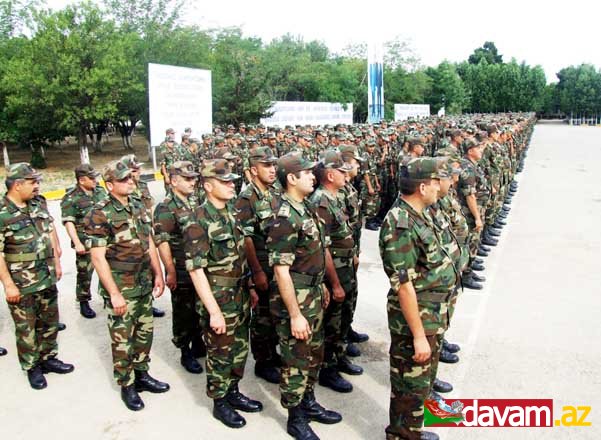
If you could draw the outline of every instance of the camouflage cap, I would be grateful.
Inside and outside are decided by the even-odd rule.
[[[377,144],[376,143],[374,139],[370,139],[366,141],[366,146],[369,147],[373,147]]]
[[[300,152],[292,152],[280,157],[277,162],[278,166],[278,171],[285,174],[294,173],[304,170],[312,169],[317,163],[307,160]]]
[[[471,138],[468,138],[463,141],[461,145],[463,153],[465,154],[471,149],[479,146],[479,144],[475,139]]]
[[[169,134],[174,134],[175,132],[176,131],[172,128],[168,128],[166,131],[167,136]]]
[[[259,147],[255,148],[250,151],[249,160],[253,162],[258,162],[271,164],[277,162],[277,157],[275,157],[271,148],[266,146],[267,147]]]
[[[424,145],[424,143],[421,137],[416,136],[412,136],[407,138],[406,141],[411,147],[418,145]]]
[[[220,147],[222,148],[218,148],[215,152],[215,158],[221,159],[232,160],[236,159],[239,157],[232,153],[228,147]]]
[[[418,180],[437,179],[439,178],[438,163],[435,158],[414,158],[405,165],[401,167],[401,177],[411,180]]]
[[[187,126],[184,130],[185,133],[189,133],[188,134],[192,132],[192,128],[188,127]]]
[[[364,160],[360,155],[359,153],[356,145],[344,145],[339,147],[339,150],[344,160],[348,158],[353,158],[360,162],[364,162]]]
[[[215,178],[222,181],[231,181],[240,178],[240,176],[236,174],[231,172],[231,167],[227,160],[223,159],[212,159],[204,161],[201,170],[201,176],[204,178]]]
[[[33,179],[37,180],[41,178],[41,174],[32,168],[30,164],[25,162],[21,162],[10,165],[7,173],[7,179]]]
[[[276,137],[275,133],[271,132],[267,132],[261,137],[264,139],[276,139]]]
[[[188,161],[175,161],[169,169],[169,175],[177,175],[185,177],[196,177],[200,175],[197,173],[194,166],[192,162]]]
[[[143,163],[137,161],[137,157],[133,154],[129,154],[129,155],[122,156],[119,160],[123,162],[124,164],[130,168],[135,170],[140,169]]]
[[[216,136],[214,140],[215,144],[223,143],[225,142],[225,138],[221,136]]]
[[[124,161],[120,160],[115,160],[110,162],[103,167],[102,174],[104,181],[110,182],[116,180],[121,180],[131,175],[132,170]]]
[[[323,158],[321,162],[326,169],[334,169],[339,170],[344,172],[348,172],[352,170],[352,167],[343,160],[341,153],[332,149],[328,149],[324,154]]]
[[[458,150],[453,147],[448,146],[448,147],[438,149],[435,154],[436,157],[446,157],[450,158],[453,162],[460,162],[461,158]]]
[[[92,165],[85,163],[87,164],[81,164],[74,169],[76,178],[82,177],[86,177],[95,178],[99,176],[101,174],[96,170],[91,166]]]
[[[452,168],[449,163],[449,158],[447,157],[439,157],[435,159],[437,163],[438,171],[438,178],[441,179],[449,179],[451,178]]]

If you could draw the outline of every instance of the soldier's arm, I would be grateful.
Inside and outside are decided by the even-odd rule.
[[[121,316],[125,314],[128,309],[123,296],[112,275],[111,269],[106,258],[106,246],[100,246],[90,248],[91,261],[105,290],[109,293],[112,306],[116,315]]]
[[[290,266],[284,265],[274,265],[274,274],[277,284],[279,293],[284,303],[290,317],[290,321],[292,336],[300,340],[306,340],[311,333],[311,329],[307,321],[301,312],[297,300],[294,285],[291,276],[289,272]]]
[[[155,298],[159,297],[163,294],[165,285],[159,259],[155,245],[151,233],[148,238],[149,240],[149,252],[151,268],[153,272],[154,276],[154,283],[153,294]]]
[[[369,173],[365,173],[363,176],[363,179],[367,187],[369,194],[373,194],[374,192],[369,175]]]
[[[8,269],[6,262],[4,258],[4,254],[0,251],[0,280],[4,287],[6,299],[8,303],[13,304],[18,304],[20,301],[20,292],[13,280]]]
[[[153,213],[154,218],[153,225],[154,233],[153,235],[154,243],[158,250],[159,256],[165,268],[167,286],[172,290],[176,289],[177,281],[177,277],[172,254],[169,243],[170,238],[176,227],[176,220],[173,213],[169,209],[167,205],[163,203],[159,203]]]
[[[402,313],[405,318],[413,336],[414,342],[414,349],[415,353],[413,359],[419,363],[425,362],[429,358],[431,354],[430,346],[426,338],[422,322],[420,317],[416,293],[412,281],[408,281],[399,285],[399,289],[397,293]]]
[[[189,272],[192,281],[198,296],[210,316],[210,326],[216,334],[224,334],[226,330],[225,320],[218,304],[215,299],[203,268],[199,267]]]
[[[466,196],[466,202],[468,206],[468,208],[475,219],[476,223],[476,231],[478,231],[482,229],[482,221],[480,217],[480,213],[478,207],[476,197],[474,194],[469,194],[471,195]]]
[[[75,246],[75,250],[77,254],[85,254],[86,250],[84,244],[80,240],[77,233],[74,222],[69,221],[65,221],[64,225],[68,235]]]
[[[332,293],[333,299],[337,302],[341,302],[345,299],[345,294],[344,290],[341,285],[331,255],[329,248],[325,249],[325,268],[326,276],[332,287]]]
[[[162,242],[157,247],[160,258],[165,268],[166,278],[166,283],[167,287],[171,290],[175,289],[177,285],[177,277],[170,246],[168,242]]]

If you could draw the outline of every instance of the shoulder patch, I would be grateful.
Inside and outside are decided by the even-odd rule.
[[[290,205],[287,203],[282,203],[278,211],[278,217],[289,217],[290,215]]]
[[[330,206],[330,201],[326,195],[322,193],[320,198],[319,205],[320,207],[327,208]]]
[[[409,215],[407,211],[405,210],[399,210],[399,215],[397,218],[396,227],[400,229],[408,229],[409,227]]]

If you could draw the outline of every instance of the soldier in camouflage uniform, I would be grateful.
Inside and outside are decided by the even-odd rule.
[[[315,169],[320,184],[308,200],[312,208],[326,227],[326,234],[330,245],[326,250],[326,270],[327,276],[326,286],[332,294],[332,300],[324,314],[324,362],[319,374],[319,383],[338,392],[351,392],[353,388],[351,383],[342,377],[339,372],[358,376],[364,372],[362,368],[351,363],[344,353],[344,342],[342,332],[342,311],[347,292],[352,295],[356,290],[354,261],[355,251],[353,233],[348,217],[345,212],[346,207],[338,196],[341,189],[346,185],[346,174],[352,170],[351,166],[344,162],[340,153],[330,149],[325,152],[324,156]]]
[[[277,160],[270,147],[265,146],[253,149],[250,153],[249,162],[252,181],[240,194],[235,203],[236,216],[244,232],[246,253],[258,299],[257,305],[253,308],[250,327],[250,343],[252,352],[255,359],[255,375],[271,383],[280,383],[280,374],[277,369],[281,364],[280,358],[276,350],[277,344],[277,336],[275,332],[275,324],[269,309],[269,285],[274,282],[273,277],[273,269],[269,264],[267,250],[265,246],[267,223],[275,217],[279,203],[279,193],[274,186],[276,175],[275,164]]]
[[[71,240],[71,246],[75,249],[77,274],[76,289],[76,299],[80,307],[80,314],[87,319],[95,318],[96,314],[89,305],[91,298],[90,286],[94,268],[92,264],[89,252],[85,248],[85,240],[83,220],[92,207],[108,197],[105,189],[97,183],[97,178],[100,174],[88,164],[81,164],[75,170],[76,184],[72,189],[68,190],[61,201],[61,208],[62,222]]]
[[[342,418],[338,413],[326,410],[315,399],[314,388],[323,359],[324,340],[323,325],[323,310],[328,306],[329,294],[323,287],[327,243],[324,226],[318,217],[311,210],[305,199],[313,191],[314,177],[311,171],[314,165],[299,153],[289,153],[278,160],[278,179],[284,190],[276,217],[268,227],[266,246],[269,252],[269,263],[273,266],[277,287],[273,286],[270,301],[271,312],[275,319],[283,365],[281,372],[280,392],[282,406],[288,409],[287,432],[295,438],[313,440],[318,438],[308,424],[308,419],[324,423],[338,423]]]
[[[204,162],[201,174],[207,200],[194,211],[192,218],[184,230],[186,265],[199,298],[198,306],[207,352],[206,370],[207,378],[207,395],[214,401],[213,416],[229,427],[241,429],[247,422],[236,410],[259,413],[263,408],[262,403],[248,398],[239,391],[239,383],[243,376],[248,350],[248,327],[250,315],[250,303],[249,290],[245,285],[248,281],[247,265],[244,249],[244,236],[240,226],[234,216],[230,201],[235,197],[234,180],[240,177],[232,173],[229,163],[223,159],[212,159]]]
[[[433,159],[419,158],[402,167],[400,185],[401,197],[389,212],[381,228],[379,244],[384,269],[390,280],[391,289],[388,294],[388,320],[391,337],[390,358],[391,395],[390,402],[390,423],[386,429],[387,439],[438,439],[437,435],[422,430],[424,414],[424,402],[431,390],[431,366],[439,351],[438,335],[444,333],[448,325],[447,316],[448,300],[460,277],[447,250],[439,242],[432,220],[425,208],[435,202],[440,188],[437,162]]]
[[[178,154],[179,147],[175,140],[175,130],[169,127],[166,131],[166,136],[164,142],[161,143],[158,148],[157,156],[160,162],[160,169],[164,179],[165,192],[169,190],[170,180],[169,182],[168,170],[174,162],[178,160]]]
[[[154,239],[166,273],[166,285],[171,290],[173,343],[181,352],[181,363],[188,372],[199,375],[202,371],[202,367],[195,358],[206,352],[202,338],[202,331],[200,325],[200,316],[196,309],[196,297],[193,285],[185,266],[185,258],[183,238],[183,232],[198,204],[194,195],[198,174],[193,163],[186,161],[179,161],[174,163],[169,172],[172,190],[163,202],[159,203],[154,211]]]
[[[169,385],[153,378],[148,374],[153,333],[152,298],[161,296],[165,287],[159,260],[152,238],[152,219],[138,199],[132,197],[135,187],[131,169],[122,161],[112,161],[103,168],[103,175],[109,194],[108,198],[94,206],[84,219],[84,231],[87,237],[86,246],[90,250],[92,262],[100,280],[99,292],[108,310],[108,326],[111,342],[114,376],[121,389],[121,397],[128,409],[135,411],[143,409],[145,405],[137,392],[144,391],[160,393],[169,391]]]
[[[376,147],[374,139],[366,141],[365,164],[365,170],[361,184],[361,195],[363,216],[366,220],[365,227],[370,230],[377,230],[379,227],[375,217],[380,208],[380,198],[379,193],[381,190],[377,169],[378,171]]]
[[[7,193],[0,202],[0,280],[3,285],[10,312],[14,322],[18,356],[21,368],[27,372],[30,385],[36,390],[48,386],[43,374],[50,372],[63,374],[72,372],[74,367],[57,359],[58,347],[57,338],[59,317],[56,282],[60,277],[60,263],[54,253],[51,238],[53,223],[48,211],[34,199],[34,193],[39,184],[41,176],[28,163],[15,163],[8,168],[6,181]]]

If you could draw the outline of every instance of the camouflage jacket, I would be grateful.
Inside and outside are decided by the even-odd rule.
[[[253,241],[257,257],[261,265],[264,269],[268,267],[268,255],[265,243],[267,237],[266,232],[268,223],[275,218],[279,205],[279,194],[275,188],[270,188],[263,193],[252,181],[241,193],[235,202],[234,207],[236,211],[236,216],[242,228],[245,237],[250,237]]]
[[[147,182],[141,180],[136,184],[136,188],[133,193],[132,198],[136,199],[146,210],[147,215],[150,217],[152,216],[152,209],[154,205],[154,200],[150,192]]]
[[[167,142],[162,142],[159,146],[157,152],[157,156],[161,165],[165,165],[168,170],[170,166],[179,159],[179,153],[180,147],[177,143],[173,142],[173,147],[168,147]]]
[[[84,224],[84,219],[88,212],[98,203],[108,198],[108,194],[102,186],[98,185],[94,188],[92,192],[87,192],[78,185],[76,185],[65,193],[61,201],[61,209],[62,223],[72,222],[76,228],[77,234],[81,242],[85,243]],[[70,245],[73,247],[73,243]]]
[[[419,312],[426,335],[440,334],[446,330],[448,323],[446,304],[452,291],[459,281],[459,277],[450,255],[440,242],[435,231],[432,220],[425,210],[421,215],[400,197],[394,207],[389,211],[381,228],[379,239],[379,247],[384,269],[389,278],[391,287],[388,293],[388,302],[387,306],[390,330],[392,334],[411,334],[410,329],[401,310],[398,294],[401,285],[411,281],[417,296]]]
[[[56,283],[56,276],[53,261],[53,250],[50,236],[53,229],[52,218],[41,202],[36,199],[29,200],[24,208],[19,208],[5,196],[0,202],[0,250],[3,254],[9,272],[13,281],[22,295],[28,294],[49,288]]]
[[[443,198],[427,208],[438,236],[440,242],[452,259],[458,274],[462,272],[469,256],[465,247],[461,245],[460,241],[453,232],[451,221],[447,213],[443,207]]]
[[[466,197],[470,195],[475,195],[479,207],[483,207],[486,203],[488,199],[489,191],[486,177],[479,165],[464,157],[461,162],[461,172],[458,183],[458,200],[464,209],[464,213],[467,215],[471,215],[467,207]]]
[[[145,269],[149,267],[150,258],[149,253],[149,242],[152,231],[152,220],[143,205],[133,197],[129,197],[127,205],[123,204],[113,196],[109,194],[108,198],[95,205],[84,219],[84,230],[86,237],[86,248],[106,247],[105,257],[111,269],[115,281],[124,297],[130,298],[149,293],[143,291],[139,277],[143,275],[147,276]],[[108,297],[108,293],[102,285],[98,292],[103,296]]]
[[[349,223],[352,229],[355,249],[355,255],[359,256],[360,248],[360,241],[362,225],[361,210],[361,200],[358,192],[351,182],[347,182],[345,186],[338,192],[338,198],[342,201],[345,211],[349,218]]]
[[[309,200],[313,211],[317,214],[324,223],[327,237],[330,244],[330,251],[333,258],[337,257],[348,258],[354,256],[354,246],[353,231],[350,225],[349,217],[346,213],[346,208],[338,197],[333,195],[327,190],[323,186],[319,186],[311,196]]]
[[[192,220],[192,214],[198,205],[196,197],[190,196],[186,201],[172,193],[167,196],[163,202],[157,204],[153,217],[154,241],[157,246],[167,242],[171,251],[172,256],[175,267],[178,272],[186,272],[184,245],[183,238],[183,231],[188,223]]]

